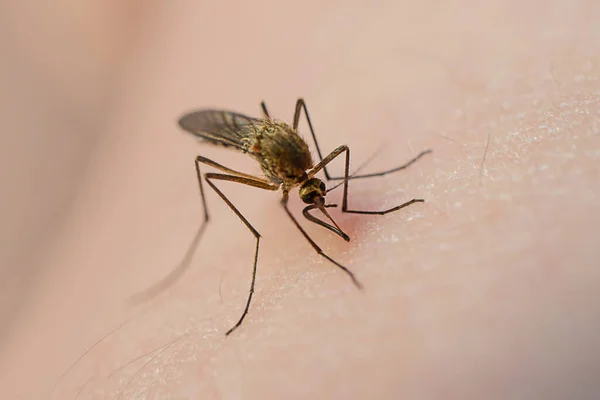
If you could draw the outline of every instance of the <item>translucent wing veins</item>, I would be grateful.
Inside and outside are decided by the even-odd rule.
[[[258,119],[249,117],[242,114],[221,110],[200,110],[185,114],[180,118],[178,122],[181,128],[190,133],[196,136],[216,144],[233,147],[243,151],[247,150],[248,144],[247,138],[254,132],[254,125],[260,121]]]

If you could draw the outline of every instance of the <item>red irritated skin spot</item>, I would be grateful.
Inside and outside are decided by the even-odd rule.
[[[327,209],[338,205],[326,202],[327,184],[314,176],[323,170],[327,181],[342,181],[343,195],[341,211],[345,213],[381,215],[396,211],[415,203],[424,202],[424,199],[413,199],[388,210],[354,210],[348,208],[348,180],[386,175],[406,168],[432,150],[424,151],[406,163],[389,170],[371,174],[353,175],[349,174],[350,152],[349,146],[341,145],[325,157],[321,153],[304,100],[300,98],[297,102],[292,125],[271,118],[263,101],[262,106],[264,118],[256,118],[225,110],[200,110],[185,114],[179,120],[180,127],[205,142],[226,147],[250,155],[259,163],[264,176],[258,177],[234,170],[200,155],[195,160],[197,176],[204,209],[204,221],[180,265],[168,276],[146,291],[133,297],[140,299],[155,295],[174,282],[188,266],[209,220],[203,181],[227,204],[254,236],[256,241],[251,284],[244,311],[237,322],[225,335],[230,334],[240,326],[248,312],[254,291],[261,235],[217,186],[216,181],[230,181],[270,191],[282,190],[281,205],[300,232],[318,254],[347,274],[357,288],[363,287],[351,271],[325,253],[308,234],[288,208],[289,192],[297,187],[300,199],[307,205],[301,212],[306,219],[334,233],[347,242],[351,239],[330,215]],[[298,125],[302,110],[304,111],[320,162],[314,163],[307,143],[298,133]],[[325,166],[341,154],[345,154],[345,168],[343,177],[331,177]],[[201,165],[209,166],[219,171],[201,174]],[[320,218],[311,212],[320,211]]]

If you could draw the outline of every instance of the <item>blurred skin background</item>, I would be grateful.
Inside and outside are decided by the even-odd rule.
[[[2,224],[0,243],[1,302],[0,307],[3,332],[8,325],[8,320],[21,301],[28,297],[27,291],[40,266],[38,257],[43,246],[56,235],[73,204],[86,174],[86,170],[95,145],[105,132],[108,118],[114,110],[114,102],[119,90],[118,83],[138,25],[139,7],[133,2],[99,2],[82,5],[66,2],[60,4],[4,1],[2,5],[2,44],[3,60],[0,78],[2,82],[1,104],[3,127],[2,131],[1,162],[2,205],[0,209]]]
[[[4,1],[0,6],[1,86],[0,322],[0,398],[163,398],[490,398],[595,398],[600,355],[598,334],[598,234],[600,194],[600,6],[593,0],[550,2],[322,2],[116,2],[56,3]],[[298,96],[305,97],[324,152],[348,143],[356,167],[385,143],[386,149],[368,171],[392,167],[431,147],[433,156],[404,172],[376,181],[351,184],[351,204],[368,209],[387,208],[417,196],[428,202],[380,219],[333,214],[354,240],[347,244],[317,228],[310,231],[328,253],[350,267],[368,289],[358,294],[344,275],[319,259],[283,216],[276,196],[230,185],[223,187],[263,235],[256,296],[242,331],[227,340],[223,335],[239,315],[249,284],[253,238],[212,192],[207,198],[214,219],[186,277],[160,297],[137,308],[124,306],[125,299],[162,278],[178,262],[202,218],[192,159],[199,153],[239,170],[257,171],[253,163],[227,151],[198,145],[175,127],[176,117],[193,108],[221,107],[256,116],[263,98],[274,115],[289,121]]]

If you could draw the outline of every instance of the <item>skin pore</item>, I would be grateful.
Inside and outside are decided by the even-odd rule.
[[[25,254],[22,270],[27,272],[19,309],[6,334],[0,380],[0,398],[126,398],[397,398],[420,399],[592,398],[600,389],[595,373],[600,369],[598,235],[600,220],[600,42],[597,25],[600,7],[593,2],[564,0],[556,2],[472,2],[440,6],[438,2],[304,2],[301,7],[275,2],[202,5],[190,2],[136,6],[121,12],[122,35],[112,39],[123,51],[95,60],[110,91],[99,101],[73,101],[63,116],[83,115],[79,103],[99,112],[84,114],[96,133],[86,135],[88,155],[71,165],[82,174],[74,178],[69,202]],[[226,149],[199,144],[176,128],[176,119],[191,108],[218,107],[260,117],[260,100],[265,100],[272,115],[291,122],[296,98],[304,96],[324,154],[345,143],[351,148],[351,171],[384,145],[365,173],[394,168],[430,147],[433,151],[406,170],[383,177],[350,182],[349,207],[357,209],[388,209],[416,197],[426,201],[383,216],[341,214],[339,207],[327,210],[350,238],[350,243],[300,217],[304,204],[293,190],[288,205],[321,248],[353,272],[365,288],[359,292],[346,274],[319,257],[280,207],[280,194],[224,182],[219,186],[262,235],[255,295],[249,313],[241,327],[226,339],[225,332],[238,320],[248,293],[255,239],[213,191],[206,189],[211,220],[188,270],[169,290],[134,308],[125,299],[165,277],[183,256],[203,217],[193,162],[198,153],[241,172],[260,173],[254,161]],[[61,136],[63,119],[48,125],[45,155],[72,145],[73,137]],[[34,180],[47,182],[69,155],[45,160]],[[343,172],[343,156],[329,168],[336,176]],[[301,117],[300,132],[312,147],[306,121]],[[341,188],[328,195],[328,201],[341,204]],[[27,197],[54,199],[51,184],[45,193]],[[71,71],[95,75],[74,62]],[[15,209],[42,205],[14,202]],[[71,20],[66,10],[53,18]],[[61,103],[61,91],[48,103]],[[95,19],[92,12],[76,19]]]

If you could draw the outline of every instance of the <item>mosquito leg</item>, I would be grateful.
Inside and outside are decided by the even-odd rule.
[[[428,149],[421,152],[415,157],[404,164],[400,166],[385,171],[367,174],[359,175],[352,175],[347,177],[348,180],[354,179],[358,179],[374,177],[383,176],[395,172],[402,170],[407,168],[416,162],[426,154],[432,153],[432,149]],[[341,180],[346,177],[330,177],[330,180]]]
[[[375,152],[367,159],[356,169],[348,177],[349,181],[350,180],[375,159],[378,155],[384,148],[386,146],[380,146],[380,148]],[[344,183],[342,178],[342,180],[332,187],[327,189],[326,193],[330,193],[331,192],[340,186]]]
[[[235,182],[247,185],[266,190],[277,190],[279,187],[258,179],[251,179],[244,177],[214,173],[206,173],[204,176],[207,183],[221,198],[232,210],[251,232],[256,239],[256,245],[253,264],[253,270],[249,294],[246,303],[245,308],[241,316],[235,325],[226,332],[226,335],[231,334],[235,329],[241,325],[248,312],[254,291],[257,268],[258,256],[260,239],[260,235],[252,225],[223,193],[211,180],[218,180]]]
[[[313,248],[318,254],[326,259],[345,272],[352,280],[356,287],[362,290],[363,288],[362,284],[358,281],[354,275],[349,269],[333,259],[323,252],[321,248],[317,245],[302,227],[297,220],[290,211],[288,207],[288,196],[289,195],[285,194],[281,201],[281,203],[290,218],[302,234],[307,240]]]
[[[261,103],[261,107],[264,115],[265,117],[270,119],[270,115],[267,108],[266,104],[263,100]]]
[[[395,207],[385,210],[368,211],[364,210],[352,210],[348,208],[348,194],[349,172],[350,149],[345,145],[340,146],[332,152],[314,167],[308,174],[309,178],[313,177],[316,173],[325,168],[326,165],[342,153],[346,152],[345,161],[345,167],[343,189],[342,212],[360,214],[365,214],[374,215],[372,214],[382,215],[399,210],[412,204],[420,202],[424,202],[424,199],[414,199]]]
[[[269,190],[277,190],[272,188],[267,181],[228,168],[203,156],[197,156],[195,160],[195,165],[199,187],[204,213],[203,221],[195,235],[182,260],[168,275],[147,289],[132,296],[129,300],[130,303],[136,304],[149,299],[159,294],[173,284],[186,272],[190,265],[194,254],[203,235],[210,219],[207,206],[200,168],[201,163],[215,168],[231,175],[234,175],[247,182],[251,181],[257,183],[251,186],[263,188],[269,186]]]
[[[433,151],[429,149],[424,151],[423,151],[411,160],[402,165],[389,170],[380,172],[360,175],[356,175],[356,174],[349,176],[334,177],[330,175],[326,167],[323,165],[323,170],[327,180],[341,180],[346,178],[349,179],[358,179],[371,177],[382,176],[407,168],[425,155]],[[297,101],[295,111],[293,125],[293,129],[297,131],[300,116],[302,109],[303,109],[312,135],[319,158],[321,162],[324,160],[309,116],[305,102],[301,97]],[[359,168],[360,170],[364,165]]]
[[[298,98],[296,103],[294,116],[293,123],[293,127],[294,131],[297,131],[299,123],[300,115],[303,108],[305,115],[309,126],[310,131],[314,141],[316,150],[319,157],[319,161],[323,161],[323,157],[313,128],[305,102],[303,98]],[[326,168],[324,168],[324,172],[327,179],[328,180],[332,179],[331,178]]]

